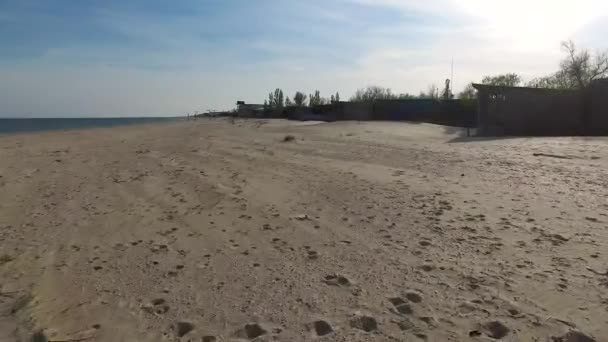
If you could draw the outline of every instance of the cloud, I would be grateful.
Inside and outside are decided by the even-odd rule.
[[[605,44],[607,5],[597,0],[578,0],[575,7],[571,1],[517,0],[502,2],[482,0],[348,0],[293,2],[266,0],[253,5],[249,2],[231,2],[229,7],[222,2],[180,2],[180,7],[165,13],[165,7],[154,8],[145,1],[134,7],[110,1],[113,5],[86,9],[81,19],[62,17],[59,11],[48,13],[43,9],[36,12],[0,10],[0,24],[12,29],[13,37],[0,36],[0,52],[21,51],[22,55],[4,53],[0,61],[0,101],[3,105],[1,116],[40,113],[48,115],[159,115],[182,114],[196,110],[233,108],[236,99],[261,103],[268,92],[279,86],[290,96],[297,90],[309,93],[317,89],[326,96],[339,90],[343,98],[348,98],[357,88],[373,84],[390,87],[397,93],[417,93],[433,83],[440,87],[449,76],[453,58],[455,66],[455,86],[457,90],[489,73],[518,72],[528,79],[555,71],[562,54],[559,45],[560,40],[575,37],[584,46],[595,48]],[[44,32],[44,39],[33,40],[37,32]],[[29,25],[16,24],[15,17]],[[54,23],[59,22],[61,30],[57,30]]]

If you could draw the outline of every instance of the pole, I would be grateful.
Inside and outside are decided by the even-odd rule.
[[[451,82],[451,88],[454,89],[454,78],[453,80],[454,74],[454,59],[452,56],[451,69],[451,79],[450,84]]]

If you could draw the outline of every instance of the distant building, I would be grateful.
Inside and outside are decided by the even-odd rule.
[[[266,107],[262,104],[247,104],[243,101],[237,101],[237,115],[240,117],[258,117],[263,116],[264,111]]]

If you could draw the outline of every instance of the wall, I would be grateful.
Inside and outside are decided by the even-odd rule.
[[[432,99],[413,99],[409,100],[382,100],[374,102],[373,117],[376,120],[407,121],[424,121],[435,117],[439,114],[441,109],[440,102]]]
[[[608,135],[608,79],[604,79],[593,82],[590,92],[589,121],[588,129],[590,135]]]
[[[583,131],[583,95],[578,91],[531,88],[498,87],[482,85],[474,85],[478,89],[479,113],[478,119],[479,131],[480,135],[575,135]]]
[[[287,117],[292,120],[309,121],[336,121],[336,106],[332,105],[321,105],[323,106],[307,107],[287,107],[286,109]]]
[[[342,120],[357,120],[361,121],[368,120],[403,121],[425,122],[466,127],[476,127],[476,101],[456,100],[441,101],[430,99],[409,99],[407,100],[379,100],[372,103],[354,102],[342,102],[337,104],[336,115],[337,119]]]
[[[373,103],[359,102],[342,102],[338,104],[339,109],[337,111],[337,119],[342,120],[356,120],[360,121],[371,120],[373,117]]]

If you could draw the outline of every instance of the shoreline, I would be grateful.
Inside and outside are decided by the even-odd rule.
[[[137,117],[124,117],[120,118],[15,118],[0,118],[0,136],[28,133],[62,132],[69,131],[102,128],[115,128],[127,126],[147,124],[168,123],[186,121],[186,118],[176,117],[175,118],[169,117]]]

